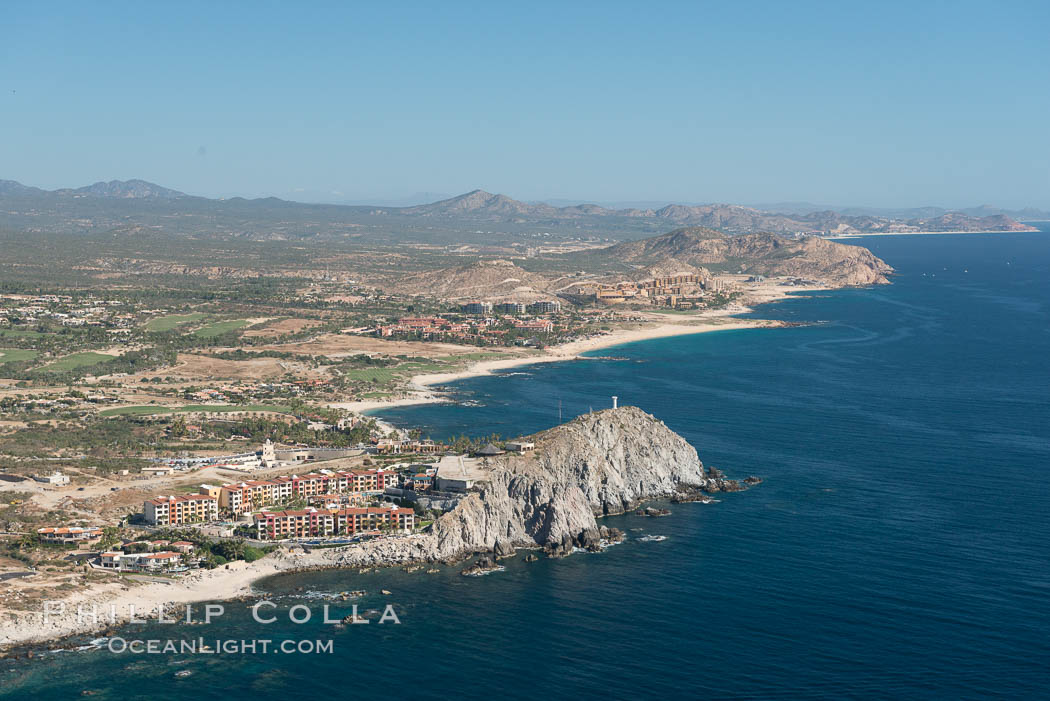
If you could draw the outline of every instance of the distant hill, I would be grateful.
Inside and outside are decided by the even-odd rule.
[[[124,181],[114,180],[107,182],[100,181],[88,186],[74,189],[66,188],[49,191],[34,187],[29,187],[15,181],[7,180],[0,180],[0,196],[7,195],[50,197],[85,196],[104,198],[143,199],[155,198],[168,199],[187,197],[184,193],[157,185],[143,180],[133,179]]]
[[[820,280],[836,285],[866,285],[887,283],[892,268],[863,247],[847,245],[815,237],[790,239],[767,233],[759,233],[728,236],[715,230],[699,227],[689,227],[675,230],[663,235],[643,240],[622,243],[595,253],[631,264],[652,266],[658,264],[667,269],[685,265],[726,271],[776,276],[795,276]]]
[[[0,196],[13,196],[11,195],[22,196],[33,195],[47,193],[43,190],[35,187],[26,186],[16,181],[8,180],[0,180]]]
[[[441,215],[451,216],[463,214],[501,217],[564,218],[575,218],[587,216],[602,216],[622,214],[593,204],[584,204],[562,207],[558,207],[543,203],[528,203],[516,200],[501,194],[493,194],[478,189],[468,193],[429,204],[401,209],[402,213],[428,216]]]
[[[728,204],[692,205],[671,204],[657,209],[611,209],[591,204],[558,207],[543,203],[527,203],[502,195],[475,190],[466,194],[429,204],[401,209],[402,214],[448,218],[459,217],[482,221],[533,220],[554,221],[571,221],[588,218],[635,219],[669,222],[674,225],[713,228],[729,233],[747,233],[761,231],[780,233],[825,233],[846,234],[935,230],[940,231],[1020,231],[1033,230],[1001,214],[994,217],[972,215],[929,208],[922,210],[922,216],[903,220],[870,214],[847,215],[831,210],[801,212],[797,207],[793,215]]]
[[[184,193],[157,185],[143,180],[134,179],[126,181],[114,180],[107,182],[97,182],[91,185],[73,190],[60,190],[56,192],[98,197],[144,199],[149,198],[170,199],[186,197]]]
[[[427,295],[449,300],[457,301],[497,298],[530,301],[551,296],[542,293],[551,285],[551,279],[528,272],[509,261],[488,259],[476,261],[466,265],[424,272],[400,278],[393,283],[397,290],[403,293]]]
[[[915,223],[924,230],[935,231],[1031,231],[1038,230],[1033,227],[1018,222],[1003,214],[997,214],[979,217],[956,212],[949,212],[933,218],[921,220]]]
[[[611,209],[593,204],[563,206],[519,201],[505,195],[478,190],[423,205],[392,207],[299,203],[272,197],[256,199],[212,199],[190,195],[142,180],[100,182],[81,188],[49,191],[6,180],[0,183],[0,228],[18,231],[45,231],[66,233],[117,232],[263,240],[359,240],[370,243],[416,241],[448,245],[467,243],[505,245],[539,234],[575,240],[630,240],[654,236],[675,227],[703,227],[733,234],[768,232],[783,234],[811,233],[846,234],[928,231],[1022,231],[1035,230],[990,207],[977,208],[980,215],[923,208],[920,216],[907,219],[870,213],[847,214],[830,210],[782,213],[730,204],[686,205],[672,204],[655,209],[641,208]],[[1031,210],[1031,218],[1038,218],[1038,210]]]
[[[547,205],[532,205],[512,199],[503,195],[489,193],[482,190],[475,190],[458,196],[432,203],[406,208],[402,210],[404,214],[433,215],[446,215],[488,213],[502,215],[534,215],[540,212],[546,212],[554,209]]]

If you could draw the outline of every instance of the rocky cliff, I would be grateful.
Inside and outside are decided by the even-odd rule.
[[[655,417],[632,406],[587,414],[533,437],[538,449],[530,455],[508,455],[492,459],[490,479],[455,508],[437,520],[429,533],[373,543],[366,547],[322,554],[330,565],[368,565],[404,562],[413,560],[450,561],[481,551],[497,551],[512,546],[543,546],[558,552],[587,535],[601,532],[596,517],[624,512],[646,499],[673,496],[696,490],[717,491],[739,487],[716,471],[705,471],[694,448]]]

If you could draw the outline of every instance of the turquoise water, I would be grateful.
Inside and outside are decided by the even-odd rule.
[[[415,698],[651,698],[667,695],[726,698],[1045,698],[1050,658],[1050,489],[1045,475],[1050,458],[1050,243],[1045,234],[868,238],[862,242],[898,269],[893,286],[832,292],[763,307],[757,316],[814,323],[794,328],[721,332],[634,344],[599,353],[616,358],[534,366],[500,376],[461,381],[453,390],[464,405],[405,408],[382,414],[393,422],[423,426],[435,437],[463,433],[517,435],[557,424],[559,400],[565,417],[609,405],[611,394],[655,414],[695,445],[704,461],[734,476],[761,475],[766,483],[713,505],[675,505],[669,518],[616,517],[607,521],[628,531],[629,541],[604,552],[528,564],[510,560],[506,571],[479,578],[462,578],[453,567],[436,574],[327,572],[281,577],[264,583],[282,605],[319,602],[305,597],[359,588],[370,592],[361,609],[393,602],[403,623],[333,631],[328,625],[275,623],[266,636],[334,639],[331,655],[139,656],[74,651],[0,666],[0,697],[64,700],[92,688],[99,698],[218,699],[248,692],[302,699],[322,694],[372,696],[383,692]],[[263,638],[241,603],[205,635]],[[137,636],[199,636],[203,627],[160,630],[155,624]],[[643,542],[644,534],[666,535],[663,542]]]

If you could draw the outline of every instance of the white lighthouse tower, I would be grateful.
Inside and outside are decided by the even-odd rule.
[[[612,397],[613,405],[613,409],[616,409],[618,405],[618,396],[614,395]]]

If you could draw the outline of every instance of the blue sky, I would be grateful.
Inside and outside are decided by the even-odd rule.
[[[880,206],[1050,205],[1050,2],[840,2],[541,3],[280,3],[3,3],[0,13],[0,177],[51,188],[138,177],[195,194],[349,200],[398,198],[421,192],[454,194],[478,187],[524,199],[650,200],[747,203],[793,201]]]

